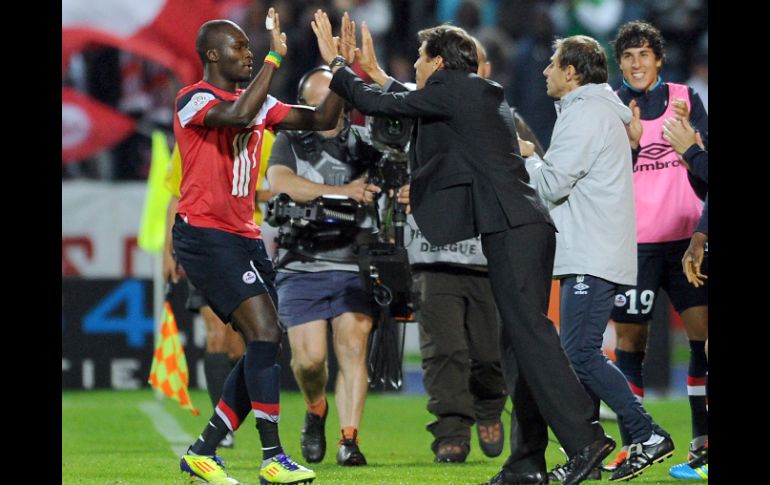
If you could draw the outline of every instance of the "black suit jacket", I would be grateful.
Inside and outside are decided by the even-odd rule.
[[[552,223],[547,211],[529,182],[523,159],[519,156],[515,128],[501,85],[470,73],[453,70],[439,70],[431,76],[422,90],[385,93],[366,84],[349,69],[337,70],[332,80],[330,88],[365,114],[377,116],[405,116],[417,119],[416,136],[410,149],[412,165],[410,201],[414,217],[423,234],[432,244],[441,245],[530,223]]]

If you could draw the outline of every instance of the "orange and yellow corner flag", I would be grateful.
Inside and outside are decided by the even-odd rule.
[[[182,407],[191,411],[196,417],[199,413],[192,403],[188,390],[189,374],[185,354],[180,339],[175,317],[169,302],[165,300],[164,304],[163,321],[160,329],[160,333],[156,338],[156,347],[154,351],[152,366],[148,382],[156,389],[160,390],[164,395],[178,401]]]

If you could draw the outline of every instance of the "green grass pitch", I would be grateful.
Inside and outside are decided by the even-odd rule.
[[[151,390],[117,391],[62,392],[62,484],[95,485],[164,485],[189,483],[179,472],[177,450],[187,447],[185,438],[196,438],[212,411],[205,391],[192,391],[192,397],[201,414],[195,417],[170,400],[157,401]],[[432,437],[424,427],[433,418],[425,409],[427,396],[391,394],[371,394],[367,400],[361,431],[361,447],[370,465],[358,468],[344,468],[336,465],[335,456],[339,429],[333,397],[329,397],[331,408],[327,425],[327,455],[322,463],[311,466],[319,475],[313,484],[368,485],[480,484],[499,470],[509,451],[508,446],[500,457],[489,459],[479,449],[474,427],[470,454],[465,464],[435,464],[429,447]],[[685,460],[690,436],[689,407],[686,398],[673,400],[649,400],[645,406],[655,419],[672,434],[677,447],[674,457],[653,467],[632,483],[682,483],[668,477],[668,467]],[[229,473],[244,484],[259,484],[258,473],[261,455],[254,419],[251,415],[237,433],[235,448],[221,450],[220,454],[228,466]],[[304,413],[304,404],[299,393],[283,392],[281,398],[280,436],[285,450],[300,463],[304,464],[299,447],[299,439]],[[549,467],[566,461],[553,440],[546,451]],[[617,424],[606,421],[605,428],[619,442]],[[161,421],[162,432],[157,429],[152,417]],[[509,416],[505,414],[507,440]],[[603,473],[605,483],[610,474]]]

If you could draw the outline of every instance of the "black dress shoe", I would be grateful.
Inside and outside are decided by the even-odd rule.
[[[310,463],[318,463],[322,461],[325,455],[326,448],[325,429],[325,423],[328,412],[328,403],[323,417],[310,412],[306,412],[304,427],[301,433],[301,451],[305,460]]]
[[[585,480],[589,473],[601,463],[616,447],[616,443],[609,435],[604,435],[582,449],[569,460],[565,466],[568,472],[562,482],[565,485],[575,485]]]
[[[531,484],[547,484],[548,482],[547,474],[543,472],[511,472],[504,468],[487,482],[480,485],[508,485]]]

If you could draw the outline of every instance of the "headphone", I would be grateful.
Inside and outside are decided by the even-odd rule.
[[[307,102],[303,96],[305,85],[310,77],[316,73],[321,72],[327,72],[332,75],[331,69],[326,65],[320,65],[308,71],[303,75],[299,81],[297,88],[297,103],[305,105]]]

